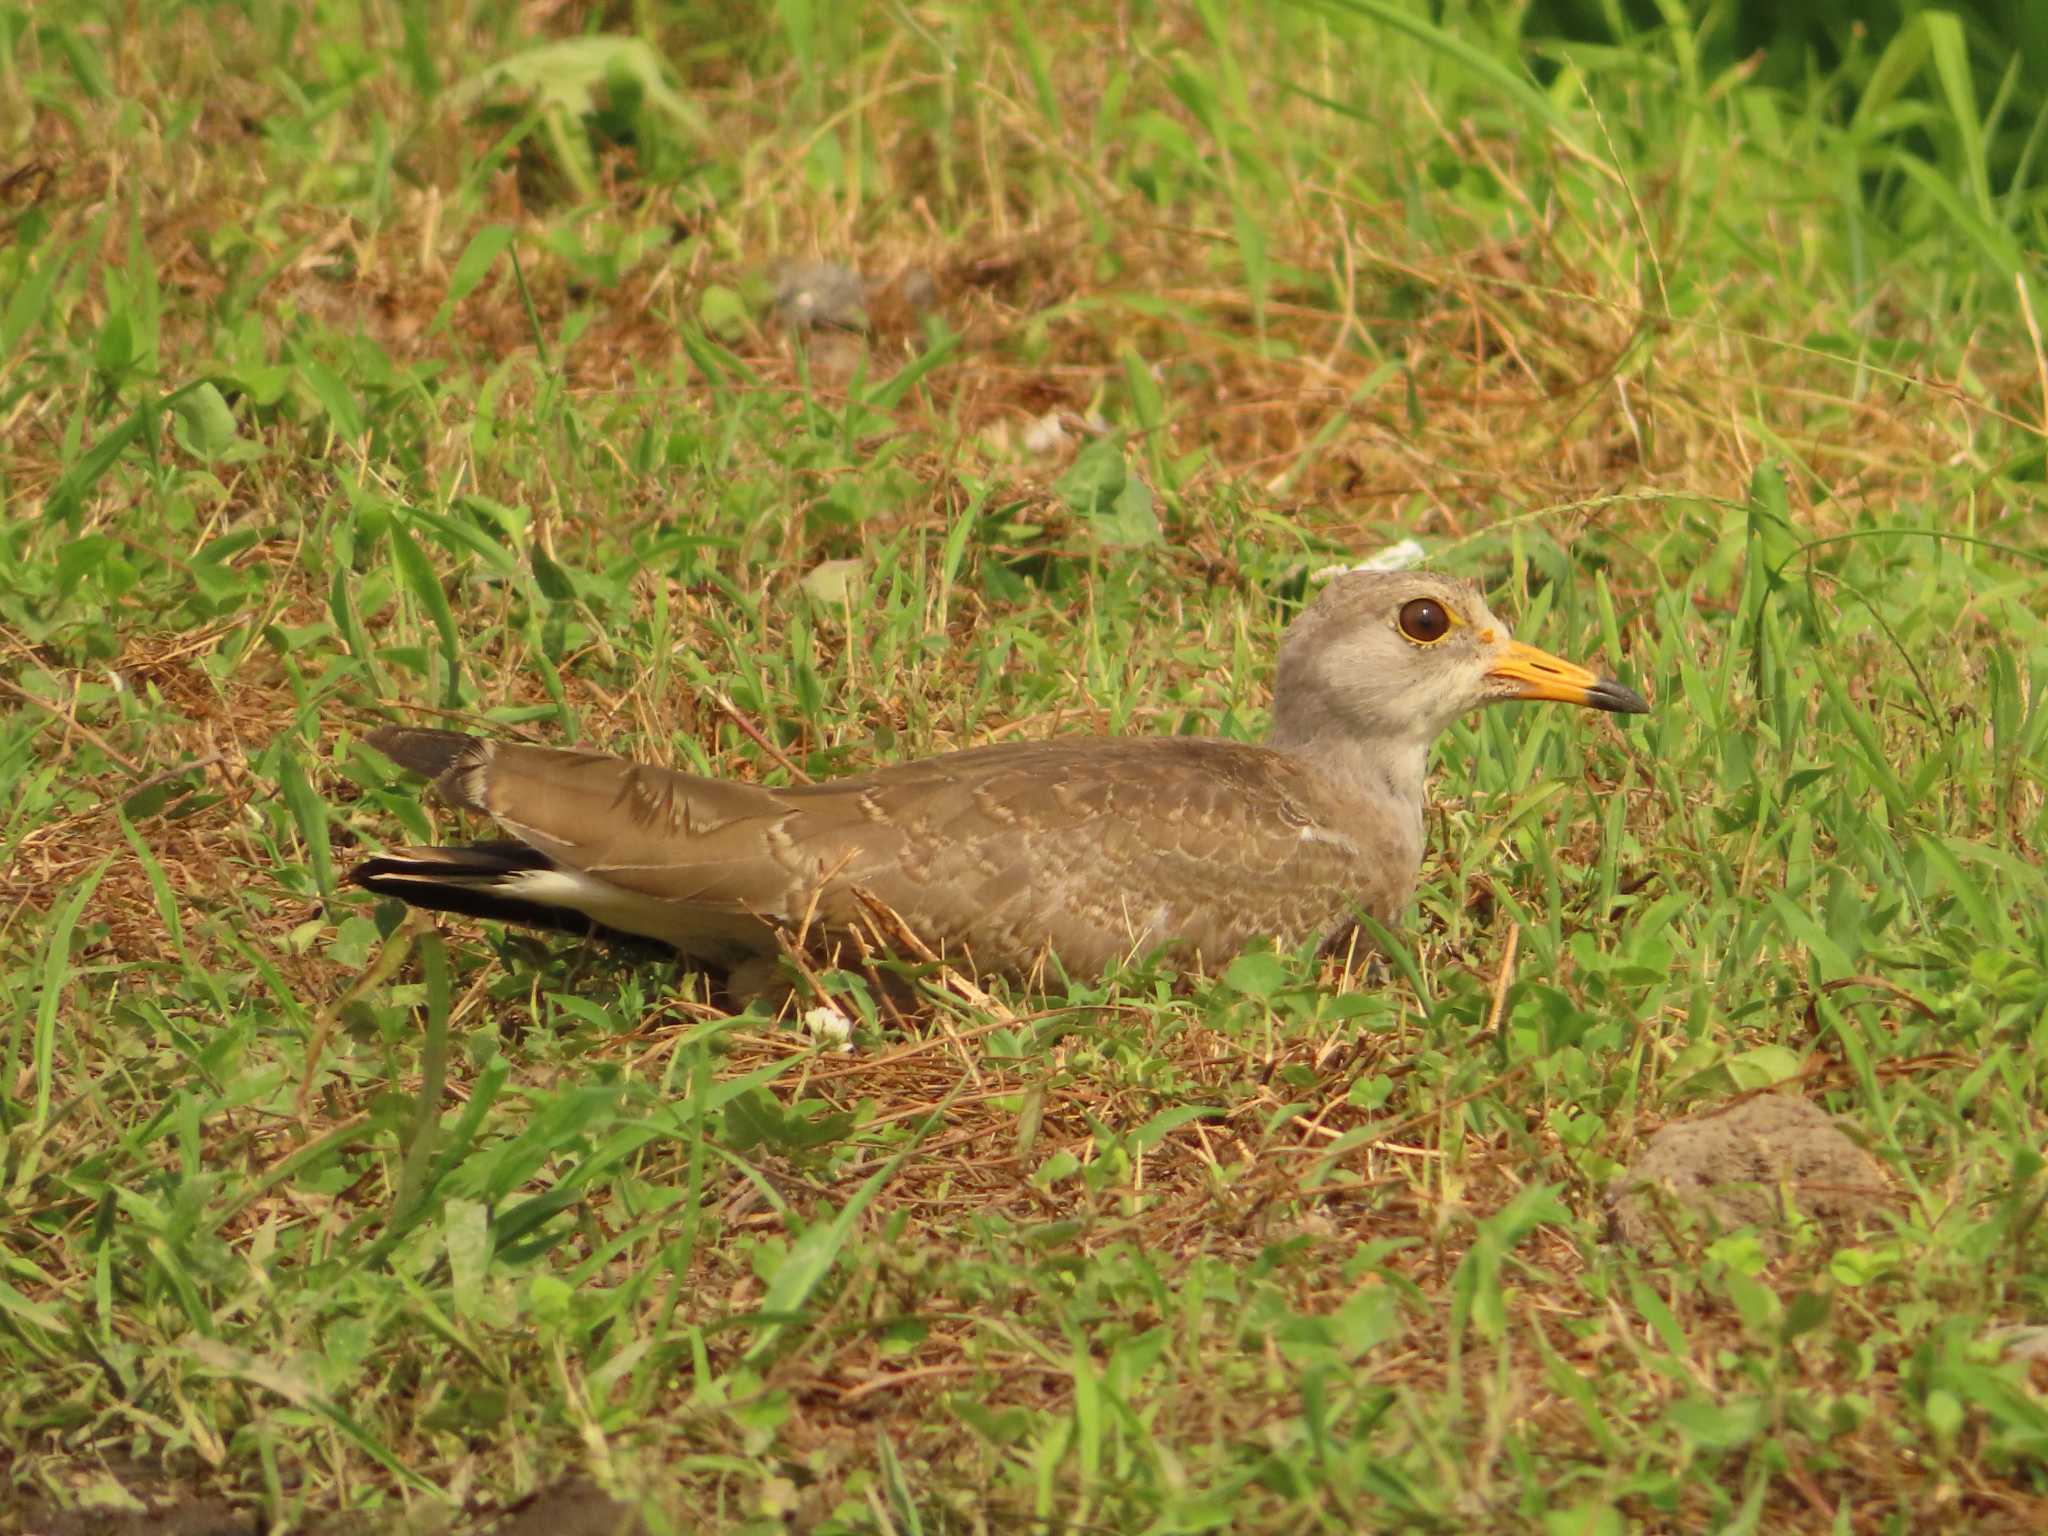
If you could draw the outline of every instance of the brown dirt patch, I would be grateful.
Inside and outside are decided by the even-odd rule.
[[[489,1527],[493,1536],[644,1536],[646,1527],[633,1507],[613,1499],[585,1480],[570,1479],[538,1494],[516,1507],[505,1519]]]

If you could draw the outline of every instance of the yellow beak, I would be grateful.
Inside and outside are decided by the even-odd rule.
[[[1637,693],[1612,678],[1603,678],[1581,666],[1520,642],[1510,642],[1486,675],[1496,686],[1493,696],[1506,699],[1559,701],[1619,713],[1647,713],[1650,705]]]

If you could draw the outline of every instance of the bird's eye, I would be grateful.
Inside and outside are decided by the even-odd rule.
[[[1451,627],[1451,619],[1443,605],[1433,599],[1417,598],[1405,603],[1399,611],[1398,622],[1403,635],[1413,641],[1426,644],[1441,640]]]

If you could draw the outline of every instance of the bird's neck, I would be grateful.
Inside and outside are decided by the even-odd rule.
[[[1302,735],[1276,727],[1269,744],[1307,761],[1338,791],[1396,813],[1404,827],[1412,827],[1419,855],[1430,737],[1420,734],[1361,736],[1355,733],[1321,732]]]

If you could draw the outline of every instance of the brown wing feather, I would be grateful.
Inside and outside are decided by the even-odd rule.
[[[1335,791],[1299,758],[1269,748],[1189,738],[1027,742],[969,750],[816,786],[774,789],[688,775],[607,756],[417,733],[389,755],[434,776],[447,798],[481,811],[565,869],[593,877],[616,895],[600,920],[667,937],[687,949],[697,939],[771,947],[767,923],[841,929],[858,918],[858,889],[895,909],[925,941],[994,972],[1028,973],[1050,950],[1073,975],[1091,975],[1125,957],[1164,945],[1215,962],[1268,935],[1290,945],[1338,925],[1356,904],[1384,918],[1405,902],[1416,873],[1399,830]]]
[[[1050,948],[1073,975],[1089,975],[1131,955],[1166,944],[1215,962],[1263,936],[1291,944],[1336,925],[1355,902],[1381,916],[1405,902],[1414,869],[1376,867],[1366,849],[1401,845],[1355,819],[1321,780],[1295,759],[1269,749],[1207,740],[1164,739],[1021,745],[960,754],[915,767],[951,770],[940,783],[890,770],[873,777],[873,793],[906,837],[902,856],[877,868],[864,883],[931,942],[967,950],[981,968],[1024,973]]]

